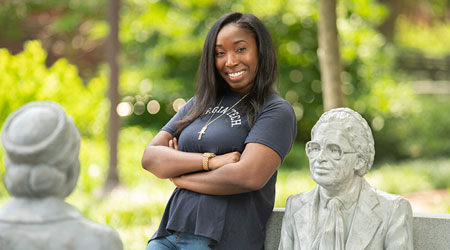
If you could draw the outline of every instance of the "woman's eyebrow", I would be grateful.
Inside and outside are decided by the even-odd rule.
[[[237,44],[242,42],[247,43],[249,43],[247,41],[243,40],[238,40],[234,42],[233,43],[233,44]]]
[[[243,42],[248,44],[249,43],[245,40],[238,40],[234,42],[233,43],[233,44],[237,44]],[[220,44],[216,44],[215,47],[222,47],[224,46]]]

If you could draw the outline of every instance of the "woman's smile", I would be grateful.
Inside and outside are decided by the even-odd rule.
[[[227,74],[231,81],[240,81],[244,76],[245,71],[244,70],[240,70],[242,71],[227,73]]]

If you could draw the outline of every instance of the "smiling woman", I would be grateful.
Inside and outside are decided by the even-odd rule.
[[[216,68],[219,73],[233,91],[241,93],[247,93],[253,86],[258,67],[258,50],[254,35],[250,30],[242,28],[234,24],[228,24],[218,33],[216,43],[216,57],[215,62]]]
[[[251,14],[229,13],[219,18],[213,25],[207,35],[197,76],[197,92],[161,130],[148,145],[142,158],[142,166],[157,177],[170,179],[176,186],[163,215],[159,228],[148,244],[147,250],[164,249],[191,249],[199,250],[216,249],[238,249],[259,250],[263,249],[265,226],[274,206],[277,169],[291,148],[296,135],[296,120],[294,111],[288,102],[280,97],[273,88],[277,72],[277,66],[274,48],[269,32],[261,21]]]

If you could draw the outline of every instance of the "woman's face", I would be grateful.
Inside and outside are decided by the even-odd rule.
[[[217,70],[222,77],[233,91],[241,93],[245,93],[249,92],[253,85],[258,68],[258,51],[255,37],[251,31],[239,27],[235,24],[228,24],[221,29],[217,35],[215,49],[215,65]]]

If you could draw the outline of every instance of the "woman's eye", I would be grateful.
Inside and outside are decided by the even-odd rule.
[[[243,52],[247,49],[244,47],[240,47],[242,48],[238,48],[238,52]]]
[[[224,55],[224,52],[219,51],[218,50],[215,54],[216,57],[220,57],[220,56]]]

